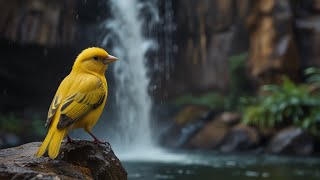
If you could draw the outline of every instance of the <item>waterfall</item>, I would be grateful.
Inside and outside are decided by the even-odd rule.
[[[111,46],[110,52],[120,59],[112,65],[114,74],[116,87],[114,93],[116,93],[117,115],[118,120],[110,137],[113,147],[119,151],[131,150],[149,149],[155,145],[152,140],[151,125],[151,114],[152,102],[148,90],[150,80],[146,63],[150,60],[147,58],[146,53],[157,48],[157,43],[146,35],[152,33],[150,32],[159,19],[155,1],[123,0],[108,0],[108,5],[111,10],[112,19],[107,19],[102,27],[108,32],[103,39],[102,47]]]

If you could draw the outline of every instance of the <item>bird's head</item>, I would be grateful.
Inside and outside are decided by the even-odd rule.
[[[104,74],[109,64],[117,60],[118,58],[108,54],[104,49],[96,47],[91,47],[84,50],[78,55],[76,59],[73,67],[74,69],[78,69],[95,72],[96,73]]]

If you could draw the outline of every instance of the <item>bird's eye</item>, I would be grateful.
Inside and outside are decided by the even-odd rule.
[[[98,57],[96,56],[93,57],[94,60],[98,60]]]

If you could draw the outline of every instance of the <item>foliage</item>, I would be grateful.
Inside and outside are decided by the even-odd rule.
[[[309,130],[312,134],[316,135],[319,131],[320,117],[320,98],[319,93],[310,93],[309,88],[310,84],[296,84],[290,80],[284,76],[282,85],[266,85],[262,87],[264,93],[256,98],[255,102],[245,108],[243,119],[244,123],[256,125],[262,128],[276,128],[284,126],[293,125]],[[317,80],[313,77],[320,76],[320,71],[311,73],[311,69],[307,69],[305,74],[311,75],[306,82],[315,83],[319,83],[320,78]]]
[[[46,135],[47,130],[44,127],[44,122],[42,118],[37,114],[36,114],[34,115],[33,115],[31,123],[31,127],[36,135],[38,135],[42,136]]]
[[[246,61],[248,57],[248,53],[246,52],[241,54],[230,57],[229,62],[229,64],[230,90],[227,97],[226,96],[225,106],[227,110],[240,110],[241,108],[240,98],[238,97],[243,97],[248,95],[252,89],[249,84],[250,80],[248,78],[246,74]]]
[[[19,117],[13,113],[10,113],[6,114],[0,114],[0,130],[6,132],[11,132],[17,134],[24,134],[29,133],[27,134],[41,135],[41,136],[45,135],[46,131],[43,124],[44,123],[42,119],[36,114],[32,116],[30,120],[27,120],[27,121],[22,118]]]
[[[318,68],[312,67],[307,68],[304,72],[304,73],[308,78],[306,80],[307,83],[310,84],[319,86],[320,84],[320,69]]]
[[[11,132],[19,133],[20,132],[23,130],[22,124],[22,120],[19,118],[13,113],[10,113],[6,115],[0,115],[0,130]]]
[[[218,109],[225,106],[223,105],[225,104],[223,95],[216,93],[210,93],[203,95],[199,96],[189,95],[191,94],[181,96],[176,99],[175,99],[173,103],[176,105],[183,105],[187,104],[192,105],[198,105],[205,106],[209,107],[213,109]]]

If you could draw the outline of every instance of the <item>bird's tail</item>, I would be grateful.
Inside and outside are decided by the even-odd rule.
[[[66,136],[67,132],[67,128],[62,129],[60,130],[56,128],[53,123],[49,130],[49,131],[41,146],[40,146],[38,151],[36,154],[37,157],[41,157],[46,151],[48,148],[48,154],[51,159],[55,159],[58,156],[62,140]]]

